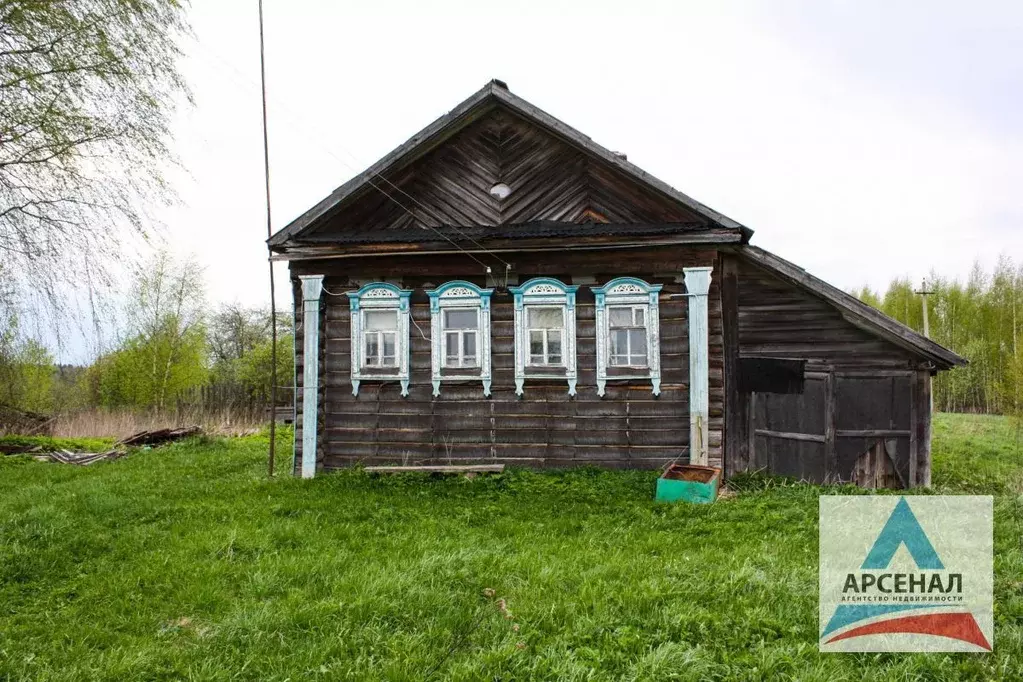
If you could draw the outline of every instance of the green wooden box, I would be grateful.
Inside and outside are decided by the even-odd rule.
[[[720,468],[692,465],[683,465],[675,464],[668,468],[657,481],[655,496],[655,501],[666,502],[672,502],[680,500],[696,503],[706,503],[713,502],[717,496],[720,477]]]

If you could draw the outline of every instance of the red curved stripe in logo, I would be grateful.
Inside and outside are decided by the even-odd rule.
[[[899,633],[926,634],[946,637],[971,643],[989,651],[991,647],[971,613],[941,613],[909,616],[887,620],[858,627],[831,638],[825,643],[830,643],[853,637],[876,634]]]

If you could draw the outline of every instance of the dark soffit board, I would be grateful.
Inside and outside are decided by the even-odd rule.
[[[740,241],[733,231],[700,223],[628,224],[600,223],[580,223],[553,221],[534,221],[526,223],[491,226],[442,226],[427,228],[408,228],[381,230],[349,230],[324,234],[311,234],[302,238],[301,244],[333,244],[414,243],[448,238],[457,243],[464,242],[465,247],[472,248],[473,242],[498,239],[542,238],[581,238],[612,236],[701,235],[716,235],[724,242]]]

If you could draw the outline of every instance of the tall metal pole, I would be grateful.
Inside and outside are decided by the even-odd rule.
[[[270,438],[268,460],[268,476],[273,478],[275,465],[275,449],[277,393],[277,336],[274,271],[273,267],[272,252],[268,243],[268,256],[270,283],[271,321],[271,372],[270,423],[269,434]],[[270,181],[268,138],[265,57],[263,10],[263,1],[258,1],[259,16],[260,59],[264,158],[266,204],[267,240],[272,236]]]

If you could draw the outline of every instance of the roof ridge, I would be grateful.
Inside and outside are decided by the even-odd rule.
[[[399,163],[408,163],[430,151],[470,123],[472,112],[480,108],[487,110],[496,105],[502,105],[536,125],[546,129],[570,144],[574,145],[669,199],[680,203],[723,228],[741,230],[747,242],[752,234],[752,230],[695,200],[594,141],[589,137],[510,91],[504,81],[492,79],[481,88],[446,113],[439,117],[366,169],[338,187],[326,197],[268,239],[270,247],[280,247],[338,209],[344,201],[367,185],[375,186],[372,180]]]

